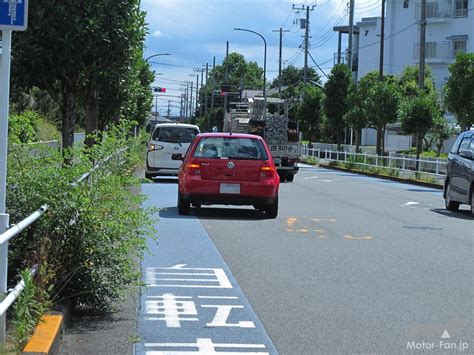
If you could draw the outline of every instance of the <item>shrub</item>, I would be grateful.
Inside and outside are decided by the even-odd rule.
[[[9,158],[7,204],[11,222],[17,223],[45,203],[49,205],[49,211],[32,226],[13,239],[10,244],[9,275],[18,275],[20,271],[35,264],[40,264],[39,274],[54,276],[37,280],[39,288],[50,291],[50,298],[56,302],[67,299],[78,309],[101,312],[110,310],[112,304],[120,298],[122,290],[131,284],[139,283],[139,269],[136,262],[146,248],[146,237],[154,235],[152,216],[153,210],[140,208],[143,196],[132,193],[130,188],[138,184],[139,180],[128,173],[138,161],[138,152],[143,149],[141,138],[130,138],[130,125],[120,125],[112,129],[103,137],[102,144],[97,144],[87,151],[80,148],[67,152],[65,157],[55,150],[41,148],[35,156],[30,155],[27,148],[21,147],[11,150]],[[102,169],[96,169],[91,178],[75,186],[70,184],[92,168],[92,164],[108,156],[114,151],[125,147],[129,147],[121,158],[122,164],[117,164],[118,158],[110,159]],[[74,164],[64,164],[64,157]]]

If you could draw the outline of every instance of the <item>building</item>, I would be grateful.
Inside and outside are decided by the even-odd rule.
[[[437,89],[441,94],[449,75],[448,67],[455,59],[458,52],[474,52],[474,0],[427,0],[426,16],[427,18],[425,51],[426,55],[425,63],[432,69]],[[384,73],[397,75],[401,73],[406,65],[419,65],[419,23],[421,11],[421,0],[387,0],[385,30]],[[380,36],[381,18],[365,18],[357,23],[360,32],[358,52],[359,56],[358,77],[363,77],[367,72],[379,69],[380,51]]]
[[[427,22],[426,30],[425,61],[426,66],[431,68],[434,78],[435,87],[441,95],[449,75],[448,66],[455,61],[456,55],[461,52],[474,52],[474,0],[427,0],[426,14]],[[420,36],[419,23],[421,16],[421,0],[388,0],[386,6],[384,57],[384,74],[400,75],[406,66],[419,66],[419,40]],[[358,44],[358,48],[354,48],[353,53],[357,53],[353,60],[358,63],[352,68],[357,70],[354,76],[359,79],[371,71],[379,71],[381,21],[380,17],[361,18],[354,26],[359,30],[354,34],[355,40],[354,45]],[[375,130],[366,128],[362,133],[362,144],[371,145],[375,144]],[[386,137],[386,142],[395,141],[401,137]]]

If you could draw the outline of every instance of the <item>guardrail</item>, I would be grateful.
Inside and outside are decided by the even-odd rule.
[[[447,160],[442,158],[428,159],[417,159],[412,157],[391,155],[385,156],[337,151],[310,148],[306,145],[302,145],[302,157],[311,157],[327,161],[339,161],[349,163],[356,165],[377,167],[396,170],[407,173],[420,173],[432,176],[438,179],[444,179],[446,171]]]
[[[49,206],[45,204],[29,216],[20,222],[8,228],[9,220],[8,214],[0,214],[0,230],[6,230],[0,236],[0,327],[0,346],[4,343],[6,331],[6,312],[19,296],[25,286],[24,280],[19,281],[15,288],[7,290],[8,264],[8,241],[17,235],[36,221],[48,210]],[[124,162],[124,158],[123,153],[129,148],[122,148],[95,164],[91,170],[83,175],[76,181],[70,184],[75,187],[87,180],[88,184],[93,184],[93,174],[101,169],[109,169],[107,176],[111,174],[110,165],[121,166]],[[33,277],[37,270],[36,264],[30,272]]]

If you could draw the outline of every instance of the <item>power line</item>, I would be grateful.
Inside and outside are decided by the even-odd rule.
[[[415,22],[411,24],[396,32],[387,36],[385,36],[385,40],[389,38],[393,37],[401,33],[414,26],[418,24],[419,23]],[[360,49],[358,50],[363,49],[380,43],[380,39],[376,41],[371,43],[363,46],[358,48]]]
[[[310,52],[308,52],[308,54],[314,63],[324,75],[327,79],[328,78],[327,74],[324,71],[317,63],[314,59]]]

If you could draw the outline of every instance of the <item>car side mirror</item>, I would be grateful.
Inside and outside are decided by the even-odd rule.
[[[184,159],[183,155],[180,153],[174,153],[173,155],[172,153],[171,159],[174,160],[179,160],[183,161]]]
[[[467,159],[472,160],[474,159],[474,155],[472,151],[468,150],[461,150],[459,154],[462,157]]]

